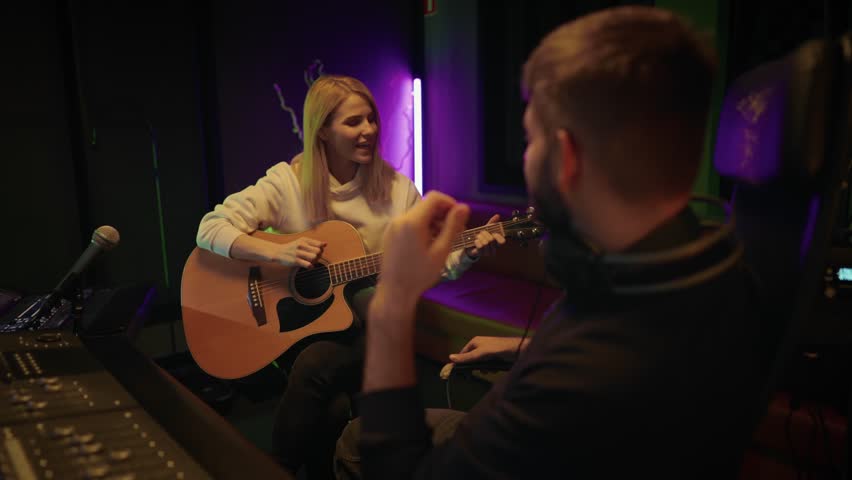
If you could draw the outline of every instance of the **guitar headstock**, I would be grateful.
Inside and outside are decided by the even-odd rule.
[[[538,238],[544,235],[547,230],[543,224],[535,218],[535,208],[530,206],[526,210],[522,215],[517,209],[512,212],[512,219],[507,221],[503,222],[504,237],[508,239],[512,239],[520,241],[524,246],[528,240]]]

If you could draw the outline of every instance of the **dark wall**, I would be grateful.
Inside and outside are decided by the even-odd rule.
[[[96,142],[87,149],[90,218],[94,224],[113,223],[122,234],[122,247],[102,263],[109,282],[130,282],[136,280],[156,280],[164,286],[168,283],[172,295],[176,294],[183,262],[194,246],[194,236],[199,216],[206,209],[205,186],[199,180],[203,178],[198,86],[195,12],[188,2],[177,1],[165,6],[137,3],[116,5],[79,2],[74,15],[76,20],[82,101],[85,106],[87,134],[95,131]]]
[[[848,30],[852,17],[852,3],[845,0],[831,0],[816,2],[801,2],[793,0],[753,0],[749,2],[732,2],[730,14],[730,42],[728,78],[730,81],[761,63],[784,56],[806,41],[823,36],[829,27],[835,32]]]
[[[39,0],[1,7],[3,73],[0,77],[3,170],[1,187],[4,203],[3,252],[7,254],[0,269],[0,287],[33,293],[52,289],[85,248],[96,226],[111,224],[121,232],[121,246],[97,259],[85,277],[89,286],[109,286],[145,282],[160,286],[160,304],[178,305],[182,265],[194,246],[198,222],[203,214],[230,193],[253,183],[273,163],[290,158],[301,149],[288,115],[281,110],[272,84],[279,83],[289,104],[300,114],[307,86],[302,73],[315,58],[324,61],[327,73],[343,73],[361,78],[375,94],[385,125],[383,147],[388,160],[406,174],[411,174],[411,61],[419,3],[385,0],[368,5],[339,2],[199,2],[188,0],[165,2],[113,2],[89,0]]]
[[[455,197],[470,200],[485,200],[476,197],[479,172],[478,168],[482,152],[479,87],[476,0],[457,0],[435,3],[437,9],[424,18],[424,164],[425,188],[439,190]]]
[[[55,2],[43,1],[26,3],[29,14],[17,11],[5,17],[17,30],[3,46],[4,54],[9,53],[17,81],[2,90],[19,112],[4,110],[3,121],[23,130],[4,147],[10,169],[8,193],[19,199],[10,210],[15,214],[14,230],[38,233],[37,241],[16,241],[9,268],[4,268],[0,286],[29,291],[42,291],[52,288],[80,253],[97,225],[111,224],[121,232],[121,245],[98,260],[86,278],[90,285],[113,285],[151,281],[161,287],[161,301],[176,301],[183,262],[194,244],[194,231],[206,205],[199,109],[195,12],[188,1],[157,5],[85,1]],[[35,175],[50,175],[47,180]]]
[[[414,36],[415,7],[419,7],[419,2],[382,0],[368,3],[330,1],[292,2],[217,2],[213,11],[213,34],[215,50],[225,194],[240,190],[253,183],[274,163],[289,160],[303,148],[293,131],[290,116],[281,109],[273,85],[278,82],[288,106],[297,111],[299,122],[307,87],[303,71],[317,59],[323,61],[325,73],[344,74],[357,77],[369,87],[376,98],[383,122],[383,150],[388,161],[406,174],[410,174],[410,119],[406,117],[410,104],[411,59]]]
[[[3,258],[0,262],[0,288],[41,289],[55,284],[82,248],[65,94],[62,44],[57,26],[59,14],[56,2],[32,2],[4,3],[1,8],[0,49],[4,64],[0,78],[0,146],[2,158],[0,176],[0,197],[2,201],[2,246]]]
[[[564,23],[592,12],[620,5],[635,4],[653,5],[653,0],[591,0],[567,2],[518,2],[504,0],[500,1],[479,2],[479,64],[481,80],[482,114],[484,153],[479,186],[480,190],[512,193],[524,195],[523,156],[525,145],[522,117],[525,107],[525,101],[521,95],[521,78],[522,66],[530,54],[543,38],[554,29]]]

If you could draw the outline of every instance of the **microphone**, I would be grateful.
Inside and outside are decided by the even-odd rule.
[[[105,225],[97,228],[93,233],[90,243],[86,249],[79,258],[73,265],[70,270],[47,297],[44,304],[47,308],[51,308],[51,304],[59,298],[65,295],[66,291],[73,286],[80,275],[101,252],[110,250],[118,245],[120,239],[119,232],[112,226]]]

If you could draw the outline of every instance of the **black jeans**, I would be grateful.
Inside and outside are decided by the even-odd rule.
[[[352,295],[345,295],[356,317],[353,327],[343,332],[313,336],[284,354],[279,362],[288,373],[287,386],[275,414],[273,430],[273,442],[279,461],[294,473],[304,465],[311,480],[333,478],[333,458],[336,440],[352,416],[350,401],[351,396],[360,390],[362,381],[365,340],[363,325],[367,305],[374,292],[374,282],[365,282],[352,289]]]
[[[361,429],[360,419],[354,419],[345,429],[338,440],[334,460],[334,471],[338,480],[358,480],[362,479],[361,464],[361,459],[358,447]],[[448,441],[454,435],[459,423],[465,416],[464,412],[446,409],[425,409],[425,421],[432,431],[432,444],[436,446]]]

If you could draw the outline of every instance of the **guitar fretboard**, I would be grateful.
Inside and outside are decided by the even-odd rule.
[[[331,281],[333,285],[338,285],[343,284],[381,272],[381,268],[382,252],[327,265]],[[515,223],[518,222],[508,221],[486,225],[468,230],[457,236],[452,245],[451,250],[453,251],[474,246],[476,237],[480,231],[485,230],[493,233],[504,235],[504,224]]]
[[[382,252],[328,265],[329,274],[332,282],[335,285],[343,284],[381,272],[381,262]]]

